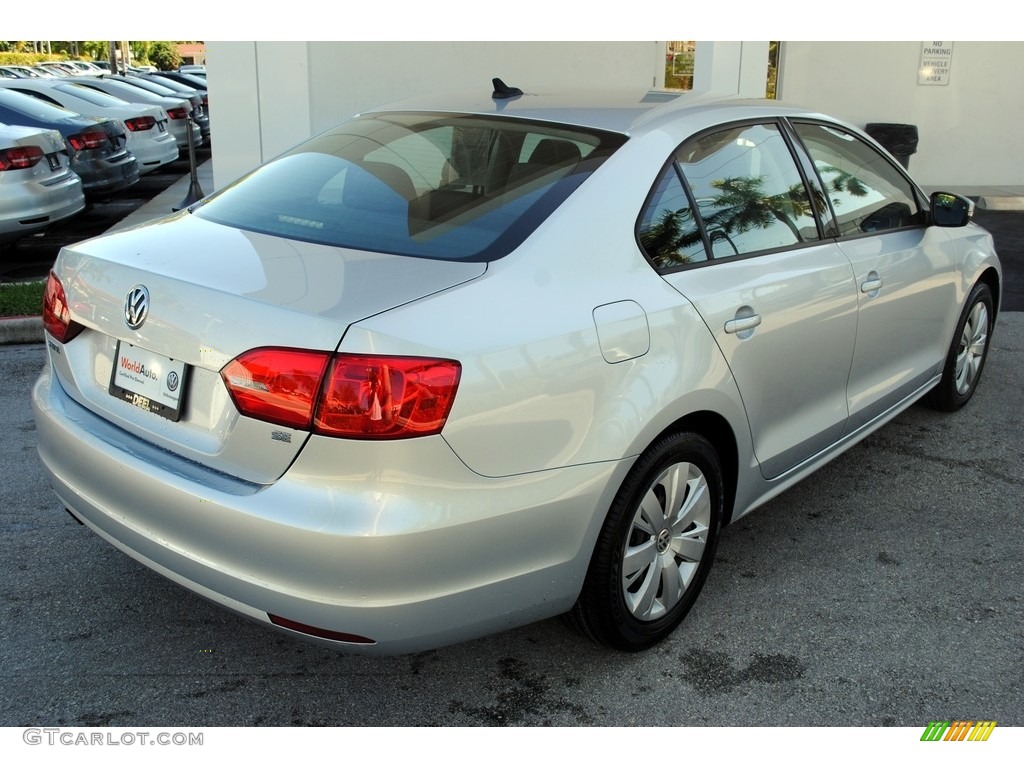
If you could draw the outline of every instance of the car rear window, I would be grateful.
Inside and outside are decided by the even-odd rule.
[[[100,91],[95,90],[75,83],[61,83],[55,86],[55,90],[80,99],[96,106],[105,107],[126,107],[128,103],[123,100]]]
[[[451,114],[389,113],[358,118],[318,136],[260,168],[206,201],[195,213],[202,218],[233,227],[305,241],[355,249],[445,260],[490,261],[512,251],[626,139],[624,135],[514,119]]]
[[[45,102],[40,99],[18,92],[3,88],[0,92],[0,107],[4,107],[25,117],[44,122],[57,122],[66,120],[70,118],[79,118],[78,114],[56,105]]]

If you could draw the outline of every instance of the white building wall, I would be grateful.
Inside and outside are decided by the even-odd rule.
[[[473,89],[490,92],[492,76],[529,90],[584,88],[652,88],[664,67],[664,43],[644,42],[521,42],[517,43],[471,42],[423,42],[401,43],[359,42],[207,42],[212,108],[214,182],[217,189],[299,142],[363,110],[421,93]]]
[[[919,138],[918,153],[910,157],[909,168],[917,180],[925,186],[1024,185],[1024,152],[1020,149],[1024,112],[1024,91],[1020,83],[1019,68],[1024,56],[1024,42],[954,42],[950,77],[947,85],[918,85],[918,69],[921,52],[921,42],[785,42],[781,45],[779,98],[838,116],[861,127],[870,122],[908,123],[918,126]]]
[[[468,89],[489,90],[493,75],[528,90],[587,88],[647,88],[663,86],[665,43],[657,41],[607,42],[249,42],[208,42],[207,55],[213,106],[214,182],[217,189],[301,141],[365,109],[421,93]],[[1024,153],[1016,149],[1024,119],[1024,96],[1015,72],[1024,55],[1023,42],[954,42],[949,85],[917,85],[921,42],[783,42],[780,50],[779,98],[836,115],[861,126],[869,122],[912,123],[919,127],[919,150],[910,160],[911,171],[924,186],[1024,185]],[[697,47],[695,89],[762,97],[768,47],[767,42],[700,42]]]

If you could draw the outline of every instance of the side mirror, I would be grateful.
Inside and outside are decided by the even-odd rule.
[[[960,195],[946,192],[936,192],[931,195],[930,202],[931,218],[934,225],[942,227],[962,227],[967,225],[973,217],[975,207],[973,201]]]

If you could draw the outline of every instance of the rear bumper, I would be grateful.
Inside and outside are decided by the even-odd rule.
[[[19,238],[42,230],[83,210],[85,203],[81,179],[76,174],[68,173],[65,178],[54,183],[50,182],[45,184],[33,183],[34,190],[32,194],[15,193],[8,196],[0,196],[0,242],[10,242]]]
[[[193,121],[189,121],[181,119],[176,120],[172,119],[169,123],[169,132],[174,136],[180,151],[187,151],[188,147],[188,139],[190,130],[193,138],[193,146],[198,147],[202,146],[204,139],[200,126]]]
[[[135,155],[141,173],[148,173],[167,163],[177,160],[180,154],[175,137],[168,131],[159,134],[155,128],[129,142],[129,150]]]
[[[318,641],[356,652],[382,654],[412,652],[473,638],[562,613],[570,608],[579,592],[604,510],[628,467],[626,462],[596,464],[500,479],[484,478],[469,471],[439,437],[371,444],[315,439],[306,446],[288,473],[273,485],[259,486],[217,474],[134,438],[73,402],[46,369],[32,391],[40,456],[56,494],[78,518],[124,552],[185,587],[251,618],[269,623],[268,613],[325,630],[371,638],[373,645]]]
[[[140,177],[138,162],[131,153],[126,153],[116,160],[76,158],[73,162],[73,168],[82,178],[84,192],[87,197],[94,197],[106,195],[122,190],[138,182]]]

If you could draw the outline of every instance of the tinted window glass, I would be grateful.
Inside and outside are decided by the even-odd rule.
[[[794,127],[805,145],[822,180],[836,216],[840,235],[849,235],[923,224],[924,218],[908,181],[889,161],[861,139],[837,128],[818,124],[796,123]]]
[[[0,106],[8,109],[15,114],[6,121],[16,125],[18,114],[40,121],[51,122],[62,121],[68,118],[79,118],[77,114],[61,107],[50,104],[31,96],[5,89],[0,89]]]
[[[64,106],[54,100],[53,98],[46,94],[40,93],[30,90],[23,90],[19,88],[4,89],[21,93],[32,98],[35,98],[45,102],[60,107]]]
[[[638,234],[641,245],[655,268],[667,269],[707,260],[707,254],[689,200],[673,163],[662,174],[641,217]]]
[[[688,141],[677,151],[677,157],[692,192],[712,246],[712,257],[720,258],[785,247],[818,239],[818,232],[806,188],[787,145],[775,124],[734,127]]]
[[[360,118],[326,132],[258,170],[209,199],[195,215],[238,228],[336,246],[448,260],[490,260],[505,255],[525,239],[605,158],[626,140],[623,135],[572,129],[503,118],[397,112]]]
[[[108,107],[124,107],[127,103],[123,100],[78,84],[70,83],[62,83],[55,86],[55,90],[74,96],[97,106]]]

